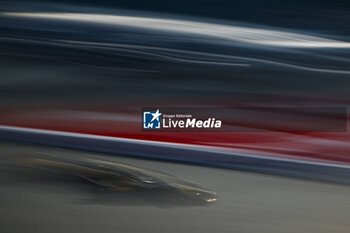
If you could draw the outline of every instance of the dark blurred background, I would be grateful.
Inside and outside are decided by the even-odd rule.
[[[298,29],[312,29],[325,32],[333,31],[334,32],[347,35],[350,29],[347,25],[350,23],[349,9],[350,5],[349,1],[336,1],[314,0],[309,1],[295,0],[287,0],[283,1],[279,0],[165,0],[103,0],[99,1],[93,0],[76,0],[72,1],[64,0],[50,0],[48,1],[37,1],[35,2],[76,4],[94,7],[118,8],[122,9],[148,11],[166,13],[179,14],[218,19],[234,20],[260,24]],[[31,2],[26,0],[19,0],[18,3]]]

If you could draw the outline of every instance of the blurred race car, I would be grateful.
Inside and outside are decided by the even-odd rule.
[[[104,190],[123,192],[130,191],[139,191],[160,192],[164,191],[178,194],[194,201],[208,203],[214,202],[217,200],[216,193],[202,188],[197,185],[185,180],[172,175],[144,169],[109,161],[89,157],[60,155],[52,154],[47,154],[47,155],[34,158],[29,158],[25,159],[25,163],[45,171],[45,173],[54,173],[63,176],[71,176],[78,177]]]

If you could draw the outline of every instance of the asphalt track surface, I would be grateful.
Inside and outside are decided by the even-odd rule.
[[[350,190],[349,186],[274,176],[230,170],[146,160],[135,159],[102,154],[84,152],[23,144],[1,143],[1,170],[0,183],[1,187],[0,224],[0,232],[101,232],[215,232],[307,232],[328,233],[349,232],[350,224],[348,220],[350,216]],[[157,201],[157,197],[143,201],[124,195],[122,201],[108,199],[104,196],[96,198],[96,194],[80,183],[62,183],[55,181],[35,182],[26,180],[9,165],[5,161],[10,158],[14,159],[18,157],[29,156],[34,156],[38,153],[63,153],[75,155],[98,156],[99,158],[127,164],[137,167],[164,172],[189,180],[217,193],[218,201],[209,205],[176,204]]]

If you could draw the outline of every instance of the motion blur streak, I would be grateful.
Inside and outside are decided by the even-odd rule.
[[[317,0],[309,2],[297,0],[39,0],[34,3],[26,0],[0,0],[0,233],[11,233],[97,233],[150,233],[349,233],[350,225],[350,117],[346,115],[350,104],[350,3],[336,5],[336,1]],[[142,130],[142,111],[147,107],[168,114],[165,108],[204,109],[204,115],[222,114],[216,117],[228,131],[164,131],[165,127],[152,131]],[[308,115],[295,109],[319,109]],[[310,129],[297,131],[299,125]],[[276,110],[263,112],[264,107]],[[234,111],[243,108],[249,111]]]
[[[124,232],[128,233],[143,232],[161,233],[190,232],[210,233],[217,232],[230,233],[234,232],[263,233],[279,232],[294,233],[348,233],[350,226],[348,219],[350,215],[349,202],[350,189],[348,186],[302,180],[236,171],[143,160],[94,153],[90,153],[46,147],[19,144],[1,143],[0,178],[1,196],[0,215],[1,227],[8,232],[25,233],[42,231],[56,233],[64,232],[71,233],[83,232],[93,233],[102,231],[106,233]],[[149,170],[162,170],[188,179],[216,192],[219,200],[208,199],[208,205],[187,200],[192,196],[166,192],[141,191],[137,192],[130,190],[109,191],[100,190],[90,182],[84,182],[85,179],[70,179],[64,176],[70,169],[61,175],[55,175],[54,171],[47,172],[18,159],[45,157],[65,157],[72,161],[77,158],[106,160],[115,163],[129,164]],[[6,158],[13,161],[6,163]]]
[[[180,20],[161,18],[154,18],[135,16],[107,15],[106,14],[78,13],[36,13],[14,12],[6,12],[2,14],[8,16],[23,17],[45,19],[52,19],[68,21],[78,21],[123,26],[165,31],[178,33],[191,34],[216,38],[253,44],[268,46],[306,48],[350,48],[350,43],[341,41],[332,40],[316,36],[312,36],[300,33],[296,33],[259,28],[208,23],[184,20]]]
[[[197,133],[154,133],[140,132],[140,109],[145,106],[215,107],[231,109],[236,107],[345,106],[349,104],[350,66],[349,36],[343,24],[332,21],[331,28],[316,21],[307,28],[300,28],[301,25],[271,27],[262,22],[275,15],[267,14],[252,25],[248,20],[221,20],[176,14],[159,13],[58,4],[36,3],[19,4],[4,2],[0,16],[0,58],[2,63],[0,85],[0,124],[4,126],[15,126],[123,138],[212,146],[218,149],[232,150],[236,154],[246,154],[255,156],[314,160],[350,164],[350,140],[347,132],[292,133],[288,132],[264,132],[264,125],[252,125],[242,119],[241,124],[251,132],[234,132],[205,134]],[[226,122],[231,126],[236,126],[240,122]],[[289,18],[286,22],[294,23],[297,18]]]

